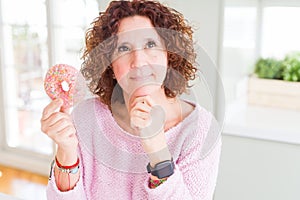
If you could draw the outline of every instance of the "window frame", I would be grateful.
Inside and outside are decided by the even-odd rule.
[[[4,84],[0,84],[0,145],[0,164],[21,169],[48,176],[49,174],[51,160],[54,158],[56,146],[54,142],[52,142],[53,151],[52,155],[48,155],[21,148],[16,147],[16,148],[8,146],[7,142],[8,120],[13,120],[7,118],[7,112],[4,105],[7,105],[7,99],[4,97],[6,93]],[[47,47],[48,51],[47,55],[48,59],[48,65],[52,67],[55,63],[55,55],[54,50],[56,49],[55,42],[56,37],[55,36],[55,2],[52,0],[45,0],[46,13],[47,43]],[[0,82],[2,83],[4,80],[5,72],[4,68],[5,64],[4,49],[0,47]],[[0,12],[0,46],[4,48],[4,32],[3,28],[5,24],[4,24],[2,12]],[[98,9],[100,6],[100,0],[94,0],[98,5]],[[3,9],[2,4],[2,0],[0,0],[0,11]]]

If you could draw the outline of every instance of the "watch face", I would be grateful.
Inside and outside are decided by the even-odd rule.
[[[170,165],[172,165],[172,162],[170,161],[165,161],[161,163],[158,163],[155,167],[156,170],[159,170],[165,168]]]
[[[173,161],[163,161],[163,162],[156,164],[154,168],[150,168],[152,169],[150,170],[152,175],[156,176],[161,179],[162,178],[168,177],[169,176],[173,174],[174,172],[174,165]],[[150,166],[149,164],[148,166]]]

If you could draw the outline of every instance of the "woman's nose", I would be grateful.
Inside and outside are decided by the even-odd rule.
[[[131,56],[132,60],[131,64],[131,68],[134,68],[144,66],[147,64],[147,57],[146,53],[144,49],[137,49],[133,51]]]

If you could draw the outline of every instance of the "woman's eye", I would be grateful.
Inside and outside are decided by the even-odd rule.
[[[120,53],[125,52],[130,50],[129,47],[123,45],[123,46],[118,47],[118,52]]]
[[[157,46],[155,42],[153,41],[148,41],[146,45],[146,48],[152,48]]]

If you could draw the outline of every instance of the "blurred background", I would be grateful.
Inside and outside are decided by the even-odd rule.
[[[300,199],[299,187],[300,183],[300,93],[300,0],[189,0],[185,1],[175,0],[160,1],[182,12],[195,29],[195,38],[198,45],[205,49],[217,67],[223,82],[226,98],[226,117],[222,135],[223,145],[218,180],[214,200],[265,200]],[[105,9],[109,1],[101,0],[0,0],[0,172],[0,192],[24,199],[45,199],[45,189],[50,162],[53,158],[55,146],[40,130],[40,119],[42,110],[49,100],[43,89],[43,79],[48,68],[56,63],[66,63],[79,69],[81,64],[80,58],[84,44],[84,36],[86,29],[99,12]],[[222,97],[218,98],[221,89],[216,85],[212,93],[216,93],[213,112],[217,115],[222,115]],[[212,79],[219,81],[213,74]]]

